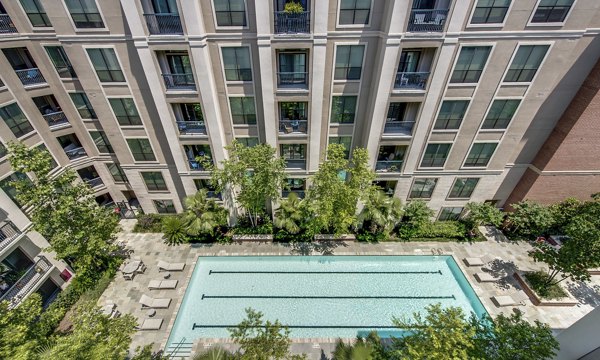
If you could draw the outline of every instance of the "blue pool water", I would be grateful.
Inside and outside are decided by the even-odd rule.
[[[191,342],[199,338],[228,338],[227,327],[234,326],[245,318],[245,308],[250,307],[264,313],[266,319],[279,321],[290,327],[292,338],[353,337],[373,329],[386,336],[398,334],[392,326],[392,317],[410,318],[414,312],[422,312],[427,305],[439,302],[444,306],[460,306],[467,314],[473,312],[481,317],[486,311],[452,257],[448,256],[270,256],[266,257],[199,257],[170,335],[167,347],[182,341]]]

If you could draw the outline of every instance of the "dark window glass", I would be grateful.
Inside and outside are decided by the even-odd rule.
[[[362,67],[364,51],[364,45],[339,45],[337,48],[334,76],[334,80],[360,80],[362,71]]]
[[[252,73],[250,57],[250,52],[248,47],[224,47],[222,51],[226,81],[252,81]]]
[[[104,131],[91,131],[90,134],[100,154],[101,153],[114,153],[113,149]]]
[[[125,78],[123,72],[122,72],[114,49],[110,48],[98,48],[96,49],[87,49],[88,54],[99,79],[102,82],[125,82]]]
[[[103,28],[104,26],[102,19],[95,0],[64,0],[75,25],[78,28]]]
[[[341,0],[340,4],[339,25],[348,25],[353,24],[364,25],[368,24],[371,6],[371,0]]]
[[[531,82],[542,62],[549,47],[549,45],[521,45],[516,54],[504,79],[504,82]]]
[[[440,221],[456,221],[460,219],[460,215],[461,215],[463,211],[463,207],[443,207],[440,212],[438,219]]]
[[[482,126],[482,129],[506,129],[513,117],[520,103],[520,100],[494,100],[494,101],[489,111]]]
[[[438,178],[418,178],[414,180],[410,193],[409,198],[414,199],[426,199],[431,198],[437,182]]]
[[[356,106],[357,102],[357,96],[332,96],[332,102],[331,123],[354,123],[355,119]]]
[[[453,83],[477,83],[479,80],[486,63],[492,46],[466,46],[461,49],[460,54],[454,69],[450,82]]]
[[[46,46],[45,49],[53,64],[56,70],[61,78],[76,78],[77,76],[62,46]]]
[[[497,146],[497,143],[477,143],[473,145],[464,165],[466,167],[483,167],[487,166]]]
[[[97,119],[96,113],[90,103],[88,98],[86,94],[82,92],[75,93],[69,93],[70,96],[82,119]]]
[[[44,9],[39,0],[20,0],[22,6],[33,27],[51,27],[52,25],[47,16]]]
[[[133,126],[142,125],[142,122],[134,102],[132,98],[110,98],[109,101],[112,108],[118,121],[121,126]]]
[[[452,144],[428,144],[423,158],[420,167],[443,167],[447,158]]]
[[[564,22],[565,19],[574,1],[575,0],[541,0],[536,9],[534,15],[532,19],[532,23],[553,23]]]
[[[153,152],[152,148],[148,139],[127,139],[127,142],[131,151],[135,161],[156,161],[156,158]]]
[[[338,136],[336,137],[329,137],[329,144],[341,144],[344,146],[345,150],[345,156],[347,159],[349,158],[352,141],[352,136]]]
[[[215,0],[214,2],[217,24],[219,26],[246,26],[246,16],[244,0]]]
[[[480,178],[457,178],[454,183],[448,197],[451,198],[470,198]]]
[[[14,136],[18,138],[31,132],[34,130],[29,121],[22,112],[18,105],[15,103],[0,108],[0,115],[6,124],[10,129],[14,135]]]
[[[230,97],[229,99],[231,108],[231,112],[232,120],[234,124],[247,124],[251,125],[256,124],[256,113],[254,99],[253,97]]]
[[[172,200],[153,200],[155,206],[159,214],[175,214],[176,210],[174,204]]]
[[[445,100],[442,104],[435,124],[434,129],[442,129],[455,130],[459,128],[463,119],[468,106],[469,102],[468,100]]]
[[[161,172],[142,172],[141,174],[146,186],[149,191],[167,191],[168,189],[167,185]]]
[[[486,24],[503,23],[507,12],[509,8],[511,0],[479,0],[475,9],[471,22],[473,24]]]
[[[125,173],[121,167],[118,163],[111,163],[106,165],[113,178],[115,182],[119,183],[128,182],[128,180]]]

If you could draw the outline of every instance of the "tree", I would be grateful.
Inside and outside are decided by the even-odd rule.
[[[188,241],[187,227],[186,224],[181,217],[177,216],[171,216],[164,219],[162,226],[163,236],[166,244],[171,245],[176,245],[184,243]]]
[[[258,218],[263,212],[268,201],[277,201],[280,197],[280,190],[284,185],[286,177],[284,159],[276,155],[276,149],[267,144],[260,144],[252,147],[248,147],[234,140],[233,144],[227,147],[229,159],[221,162],[221,167],[210,166],[212,174],[212,180],[218,191],[222,192],[229,187],[237,191],[237,200],[245,210],[253,227],[258,226]]]
[[[373,354],[375,350],[373,346],[370,341],[364,339],[359,337],[356,340],[354,344],[350,344],[344,343],[341,339],[337,341],[336,346],[332,354],[332,359],[341,360],[374,360]]]
[[[237,357],[232,353],[219,347],[215,347],[205,352],[197,354],[193,356],[192,360],[233,360]]]
[[[553,233],[560,234],[564,234],[565,228],[572,219],[576,216],[582,213],[586,212],[586,210],[590,210],[587,206],[588,202],[584,203],[574,198],[567,198],[561,202],[550,206],[549,209],[552,214],[552,217],[554,221],[553,228]]]
[[[9,302],[5,301],[0,301],[0,359],[30,359],[34,357],[37,348],[39,344],[36,335],[35,327],[38,318],[42,311],[41,300],[40,294],[32,294],[17,307],[9,310]]]
[[[415,200],[409,202],[404,209],[404,215],[402,219],[403,223],[413,228],[419,228],[427,225],[431,223],[431,219],[434,215],[434,211],[428,207],[426,202],[422,200]]]
[[[363,224],[363,228],[373,233],[382,233],[388,236],[401,219],[403,214],[403,210],[401,200],[397,198],[388,196],[380,190],[376,190],[371,192],[361,212],[358,217],[358,222]]]
[[[545,233],[553,226],[554,222],[553,215],[549,208],[540,204],[529,201],[523,201],[511,205],[514,211],[508,215],[509,224],[510,224],[512,232],[524,238],[534,238]]]
[[[98,205],[94,198],[93,190],[86,184],[76,181],[77,177],[73,170],[66,170],[57,175],[50,175],[53,165],[51,155],[45,150],[37,148],[28,148],[20,143],[8,143],[9,158],[14,171],[33,174],[33,181],[25,179],[12,182],[17,194],[17,200],[29,207],[33,228],[46,238],[59,259],[67,260],[81,276],[92,278],[111,261],[109,254],[117,248],[113,243],[119,220],[117,216],[109,210]]]
[[[203,234],[213,235],[216,228],[227,225],[227,211],[213,200],[207,198],[207,192],[205,189],[201,189],[193,196],[186,197],[184,201],[185,207],[185,212],[183,216],[187,229],[188,234],[192,236],[197,236]]]
[[[503,220],[503,213],[499,209],[492,205],[488,203],[477,203],[471,202],[466,205],[468,212],[465,219],[472,230],[473,230],[480,226],[485,225],[491,225],[496,227],[500,226]]]
[[[297,360],[304,359],[304,355],[291,355],[289,349],[291,342],[289,337],[290,331],[277,320],[274,322],[267,320],[263,322],[263,314],[247,307],[246,311],[247,317],[234,328],[229,328],[228,330],[233,341],[240,345],[240,360],[272,360],[284,359]]]
[[[301,231],[302,221],[304,218],[303,206],[302,201],[298,198],[297,194],[292,192],[288,196],[288,198],[280,202],[280,206],[275,213],[274,224],[276,227],[284,230],[290,234],[297,234]]]

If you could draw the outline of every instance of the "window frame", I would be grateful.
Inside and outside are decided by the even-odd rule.
[[[105,163],[106,167],[112,178],[115,183],[129,183],[129,181],[126,174],[118,162],[112,162],[110,163]],[[117,174],[118,172],[119,179],[117,179],[117,178],[111,169],[111,165],[112,165],[116,166],[113,168],[117,169]]]
[[[504,27],[507,19],[512,9],[513,4],[519,0],[511,0],[508,6],[504,15],[503,21],[499,23],[473,23],[472,21],[478,4],[480,0],[477,0],[472,8],[471,13],[469,17],[469,22],[466,27],[468,28],[493,27]],[[488,16],[489,18],[489,13]]]
[[[72,64],[64,48],[61,44],[41,44],[44,50],[57,74],[60,79],[77,79],[78,77],[77,73],[76,73]],[[58,50],[60,56],[65,65],[63,66],[67,68],[69,77],[65,77],[61,76],[61,73],[57,67],[57,65],[54,60],[49,51],[50,48],[57,48],[61,50]]]
[[[254,96],[228,96],[228,104],[232,123],[234,126],[245,125],[257,125],[256,101]],[[244,99],[251,98],[252,100],[252,105],[254,109],[254,119],[251,123],[247,118],[250,114],[245,113]],[[233,109],[231,101],[233,99],[240,99],[240,102],[242,109],[244,112],[242,115],[237,115],[233,113]],[[241,123],[236,123],[235,118],[241,116],[242,116],[244,121]]]
[[[128,85],[128,79],[123,70],[123,66],[118,55],[115,46],[84,46],[84,49],[91,67],[94,71],[96,78],[100,85],[111,85],[115,84],[120,85]],[[111,81],[102,81],[95,66],[91,56],[90,55],[89,50],[100,50],[101,52],[104,64],[107,66],[106,57],[103,52],[111,49],[114,54],[116,60],[119,65],[119,71],[123,77],[123,81],[114,81],[112,73],[118,71],[113,69],[101,70],[99,71],[107,71],[111,78]]]
[[[492,159],[495,154],[495,153],[499,147],[500,142],[473,142],[468,151],[462,165],[462,168],[470,169],[475,168],[487,168]],[[482,144],[495,144],[495,147],[485,165],[468,165],[467,162],[472,152],[474,147],[479,145]],[[481,151],[475,159],[479,160],[481,156]]]
[[[169,189],[162,171],[140,171],[140,175],[145,185],[148,192],[168,192]]]
[[[370,27],[372,18],[374,2],[373,0],[369,0],[370,4],[368,11],[367,22],[365,23],[360,23],[342,24],[340,21],[342,17],[341,16],[342,10],[353,11],[354,13],[353,20],[356,16],[356,10],[357,12],[356,4],[356,0],[355,0],[355,6],[352,10],[346,9],[342,9],[342,2],[345,0],[338,0],[337,3],[336,26],[342,28],[363,28]],[[360,11],[364,11],[364,9],[357,9]]]
[[[134,162],[156,162],[158,161],[156,155],[156,153],[152,145],[152,143],[148,137],[127,137],[129,138],[125,138],[126,143],[131,155],[134,160]],[[129,140],[134,140],[139,141],[144,140],[148,141],[149,146],[152,151],[153,159],[149,160],[150,159],[138,160],[136,157],[130,144]],[[144,153],[140,153],[144,154],[144,157],[148,156]]]
[[[472,103],[470,98],[445,98],[441,100],[433,126],[432,131],[438,132],[442,132],[446,131],[451,132],[455,132],[459,131],[469,110]],[[444,120],[440,120],[440,115],[444,106],[446,102],[451,103],[466,103],[460,119],[449,118]],[[439,121],[445,121],[445,127],[441,128],[437,127]],[[458,121],[457,127],[447,127],[451,122],[455,122]],[[452,108],[453,111],[455,109],[456,105],[455,104]]]
[[[540,70],[543,66],[552,48],[553,43],[544,42],[540,43],[524,42],[519,42],[517,45],[505,70],[502,77],[501,84],[512,84],[525,85],[530,84],[534,82]],[[519,51],[523,46],[547,46],[547,49],[534,74],[530,81],[506,81],[508,74],[511,70],[511,67]],[[521,68],[519,71],[523,72],[526,68]],[[530,53],[527,59],[532,55]]]
[[[448,193],[447,198],[449,200],[459,200],[470,199],[481,179],[482,178],[476,177],[456,177],[453,182]],[[475,183],[470,190],[469,196],[462,196],[466,187],[466,183],[470,180],[475,180]],[[453,196],[454,189],[458,184],[459,179],[460,181],[464,180],[464,182],[456,195],[460,196]]]
[[[234,84],[253,83],[255,78],[253,70],[252,50],[250,45],[238,44],[229,44],[225,45],[219,45],[219,48],[221,60],[223,77],[225,84]],[[223,51],[225,49],[239,49],[244,47],[248,51],[251,80],[246,80],[240,79],[240,70],[248,70],[237,66],[237,51],[236,54],[236,71],[238,79],[234,80],[227,80],[227,72],[228,70],[225,65],[225,57]],[[228,69],[231,71],[232,69]]]
[[[113,148],[107,136],[106,137],[106,132],[102,130],[90,130],[89,133],[99,154],[113,154],[115,153]],[[97,142],[97,138],[94,137],[93,133],[99,134],[100,137],[104,143],[105,144],[101,145],[103,149],[108,150],[106,151],[101,151],[101,148]]]
[[[355,123],[358,106],[358,95],[332,95],[331,98],[330,117],[329,124],[353,124]],[[334,113],[334,108],[335,98],[354,98],[354,108],[352,113],[351,113],[351,121],[337,121],[333,121]],[[340,117],[344,118],[347,117],[350,113],[345,112],[347,99],[343,101],[343,106],[341,107],[343,111],[337,116],[339,120]]]
[[[73,27],[76,32],[89,32],[93,31],[106,30],[106,22],[101,9],[97,0],[93,0],[97,11],[99,16],[102,23],[102,27],[78,27],[67,4],[65,0],[60,0],[64,7],[66,12],[69,16],[68,17]],[[86,19],[88,14],[93,14],[91,13],[84,13],[82,14],[86,14]]]
[[[171,199],[152,199],[152,202],[158,214],[177,214],[177,209],[175,205],[175,202]],[[172,207],[173,211],[169,211],[163,212],[160,211],[161,208],[157,205],[162,202],[165,210],[166,209],[170,209]],[[165,202],[170,202],[170,205],[164,205]]]
[[[139,112],[138,107],[135,101],[135,97],[107,97],[108,102],[114,117],[120,127],[140,127],[144,126],[144,123]],[[123,100],[131,101],[137,115],[134,115],[127,113],[124,115],[118,115],[113,105],[113,102],[119,101],[123,109],[127,112],[127,108]],[[140,123],[135,123],[131,120],[137,118]],[[123,118],[128,121],[122,122],[122,121]]]
[[[6,127],[8,127],[14,137],[18,139],[22,138],[32,133],[37,131],[33,124],[26,115],[23,111],[20,105],[16,101],[9,103],[0,105],[0,118],[4,123]],[[7,122],[8,120],[1,115],[2,111],[6,111],[5,108],[14,105],[15,105],[23,117],[24,120],[26,120],[12,126]],[[25,132],[22,132],[21,125],[25,124],[25,122],[28,126],[29,130]],[[20,130],[17,133],[12,129],[17,128]],[[10,120],[13,121],[14,117],[10,116]]]
[[[454,143],[448,142],[427,142],[425,147],[423,151],[423,155],[419,164],[419,168],[428,168],[426,169],[434,168],[443,169],[447,160],[448,160],[451,151]],[[427,152],[427,148],[431,145],[438,145],[438,151],[435,152],[436,156],[438,154],[440,145],[449,145],[448,151],[444,160],[443,164],[440,166],[433,166],[435,158],[436,157],[432,157],[432,166],[424,166],[425,157]]]
[[[345,150],[346,159],[349,159],[352,148],[353,138],[355,138],[351,135],[338,135],[334,136],[328,136],[327,144],[340,144],[345,146]],[[339,140],[344,139],[348,139],[349,137],[349,142],[347,146],[346,146],[347,145]],[[338,140],[333,140],[336,139]]]
[[[533,22],[533,20],[537,11],[542,0],[537,0],[532,12],[528,21],[527,26],[561,26],[565,24],[577,2],[577,0],[573,0],[573,1],[562,22]]]
[[[82,91],[77,91],[73,92],[68,92],[70,98],[72,103],[77,111],[79,115],[82,120],[97,120],[98,118],[96,113],[93,107],[90,102],[86,92]],[[91,117],[83,117],[81,113],[81,111],[78,107],[73,98],[73,95],[83,95],[83,97],[82,98],[86,106],[85,110],[89,113]]]
[[[235,140],[239,142],[241,144],[247,147],[253,147],[260,144],[260,140],[259,137],[255,136],[251,136],[245,137],[247,136],[241,137],[242,136],[238,137],[235,137]],[[252,144],[250,143],[253,142],[256,141],[256,143]]]
[[[38,11],[37,13],[28,13],[23,4],[23,0],[20,0],[19,3],[21,8],[27,17],[30,24],[34,29],[46,29],[53,28],[52,23],[47,15],[43,6],[38,0],[31,0],[34,5]],[[34,14],[40,17],[44,21],[44,26],[35,26],[31,19],[30,14]]]
[[[495,131],[503,131],[507,130],[512,123],[522,104],[524,99],[522,98],[508,98],[500,97],[498,98],[493,98],[488,107],[482,121],[480,126],[480,130],[484,132]],[[514,111],[504,127],[491,127],[486,128],[485,126],[492,109],[497,101],[503,101],[508,102],[513,101],[517,101],[518,103]],[[495,125],[500,121],[499,117],[493,120]],[[507,103],[505,103],[502,110],[505,108]]]
[[[437,218],[438,221],[458,221],[463,213],[464,211],[464,207],[460,206],[451,206],[447,207],[441,207],[438,215]],[[445,216],[445,218],[442,218],[442,215],[445,215],[447,211],[446,209],[452,209],[446,214],[451,216]],[[457,214],[454,210],[456,209],[460,209],[460,210]]]
[[[438,183],[439,179],[440,178],[434,177],[415,177],[412,182],[409,191],[407,199],[410,200],[423,200],[430,199],[432,198]],[[428,197],[423,197],[424,190],[423,189],[419,190],[419,196],[415,197],[413,197],[414,188],[416,184],[416,182],[422,180],[426,182],[427,182],[427,180],[434,180],[434,182]],[[424,186],[427,185],[426,183],[422,185]]]
[[[368,44],[360,42],[361,43],[335,43],[335,49],[333,59],[333,81],[344,82],[361,82],[363,78],[364,74],[364,69],[367,50]],[[363,47],[363,52],[361,60],[360,72],[358,78],[348,78],[349,70],[355,68],[350,66],[350,61],[353,47]],[[349,52],[348,61],[344,64],[347,65],[341,68],[345,70],[345,77],[343,78],[336,79],[336,73],[338,68],[336,64],[337,64],[338,51],[340,47],[345,47],[347,46],[351,47]]]
[[[215,0],[211,0],[211,5],[213,16],[214,21],[215,29],[219,30],[248,29],[249,25],[248,8],[246,0],[242,0],[244,4],[244,21],[245,25],[239,26],[241,25],[218,25],[218,18],[217,14],[218,12],[215,5]],[[231,13],[231,9],[227,12]],[[227,5],[230,5],[229,1]]]
[[[495,43],[470,43],[468,44],[461,44],[455,57],[451,72],[448,81],[448,86],[474,86],[478,85],[488,66],[495,47]],[[487,55],[486,60],[481,70],[457,70],[459,71],[463,71],[466,73],[461,78],[463,81],[457,82],[453,82],[452,79],[454,74],[461,55],[464,48],[484,48],[482,47],[489,48],[489,51]],[[476,82],[466,82],[464,81],[467,77],[468,71],[480,71],[479,76]],[[468,65],[470,66],[473,61]]]

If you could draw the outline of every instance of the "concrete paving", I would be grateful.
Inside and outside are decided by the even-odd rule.
[[[153,318],[165,319],[159,331],[137,331],[133,338],[132,349],[154,342],[155,349],[164,348],[198,256],[229,256],[252,255],[257,256],[280,255],[433,255],[441,254],[454,256],[475,291],[492,317],[502,313],[508,314],[517,309],[523,312],[526,319],[530,321],[539,320],[550,325],[556,331],[566,328],[600,304],[600,276],[593,276],[591,283],[566,282],[566,287],[580,303],[574,307],[539,307],[526,300],[524,306],[498,308],[490,299],[494,296],[520,296],[523,292],[512,275],[516,270],[525,271],[543,269],[544,265],[533,262],[527,253],[531,248],[530,244],[510,242],[493,229],[482,228],[488,241],[473,243],[435,242],[395,242],[372,244],[349,242],[292,245],[254,242],[226,244],[168,246],[162,242],[162,234],[142,234],[130,232],[136,220],[123,220],[118,240],[134,251],[132,258],[138,258],[146,264],[147,270],[142,274],[138,274],[130,281],[124,279],[120,272],[99,300],[99,306],[114,302],[120,312],[133,314],[140,323],[149,316],[148,311],[142,309],[139,303],[142,293],[157,298],[173,298],[168,309],[157,309]],[[295,339],[292,348],[294,352],[307,354],[310,359],[329,359],[333,347],[332,339]],[[158,271],[157,264],[159,260],[170,262],[185,262],[186,266],[183,272],[170,272],[170,279],[178,280],[178,288],[171,290],[147,290],[150,280],[163,279],[165,273]],[[474,274],[483,271],[495,276],[499,281],[480,283],[474,278]],[[195,351],[202,351],[216,345],[215,340],[197,341],[194,345]],[[481,258],[486,265],[469,267],[462,261],[466,258]],[[225,342],[224,347],[235,349],[233,344]]]

